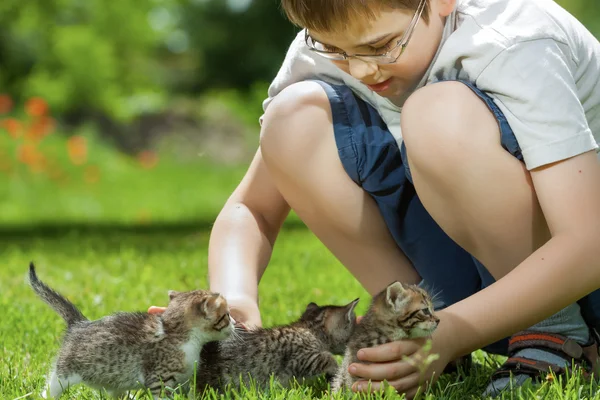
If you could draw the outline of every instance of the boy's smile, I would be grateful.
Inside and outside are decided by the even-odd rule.
[[[359,57],[349,57],[344,60],[330,60],[337,66],[357,79],[382,96],[388,98],[398,105],[402,104],[407,95],[414,90],[432,62],[441,40],[446,17],[454,10],[455,0],[431,0],[429,24],[421,18],[416,24],[406,43],[404,51],[395,50],[399,56],[394,63],[380,63]],[[308,32],[310,38],[324,49],[353,55],[383,54],[392,50],[403,37],[405,31],[409,29],[416,12],[412,10],[384,9],[377,13],[375,19],[349,23],[347,28],[339,32]]]
[[[388,90],[393,82],[393,78],[389,78],[385,80],[385,81],[374,84],[367,84],[368,87],[372,90],[376,92],[386,93],[384,91]]]

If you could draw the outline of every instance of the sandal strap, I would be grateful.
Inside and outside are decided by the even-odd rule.
[[[523,357],[512,357],[507,359],[501,367],[492,374],[491,379],[494,380],[503,377],[508,377],[512,374],[525,374],[530,376],[533,378],[539,377],[541,373],[548,374],[552,372],[557,375],[566,373],[565,368],[540,360],[534,360]]]
[[[591,371],[592,364],[586,355],[582,346],[574,340],[564,336],[556,334],[533,331],[522,331],[510,337],[508,348],[508,358],[502,366],[492,374],[492,380],[497,379],[499,377],[509,376],[511,373],[526,374],[533,378],[539,377],[541,373],[547,374],[551,372],[558,375],[564,374],[568,368],[540,360],[536,360],[514,355],[521,350],[534,348],[550,352],[564,359],[571,365],[571,362],[582,367],[583,374],[587,376]]]
[[[509,340],[508,351],[510,356],[522,349],[531,348],[537,348],[545,350],[552,350],[564,358],[573,359],[577,361],[581,361],[584,355],[583,348],[574,340],[561,335],[549,333],[544,333],[532,331],[524,331],[512,336]]]

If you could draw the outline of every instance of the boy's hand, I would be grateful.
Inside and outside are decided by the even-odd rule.
[[[163,313],[166,309],[166,307],[151,306],[148,310],[148,313],[151,314],[158,315]]]
[[[421,386],[426,383],[434,383],[446,366],[453,358],[451,340],[445,340],[444,334],[439,327],[431,339],[431,347],[427,353],[423,354],[423,348],[428,338],[397,341],[370,348],[365,348],[358,351],[358,359],[368,363],[354,363],[349,366],[349,371],[351,375],[362,378],[353,385],[352,390],[358,392],[375,392],[384,389],[384,383],[395,388],[400,393],[405,393],[408,400],[414,398],[419,390],[423,391]],[[428,355],[437,355],[437,359],[430,360],[428,366],[424,361],[428,359]],[[442,337],[445,344],[442,344]]]

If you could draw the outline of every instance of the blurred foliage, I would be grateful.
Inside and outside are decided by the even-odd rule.
[[[200,90],[209,87],[232,87],[245,90],[251,87],[256,80],[270,81],[278,71],[288,46],[299,29],[286,20],[279,6],[279,0],[216,0],[196,1],[183,7],[182,29],[190,36],[190,46],[198,60],[199,67],[195,72],[193,89]]]
[[[32,0],[25,2],[14,0],[3,0],[0,4],[0,87],[18,102],[33,96],[43,97],[58,115],[99,112],[117,120],[127,121],[138,115],[157,110],[164,106],[167,95],[180,93],[197,94],[209,88],[232,87],[247,90],[257,81],[270,79],[276,72],[295,29],[283,18],[276,0],[247,1],[201,0],[189,1],[173,0]]]
[[[48,0],[0,0],[0,221],[4,223],[108,220],[141,223],[162,219],[174,220],[184,215],[190,218],[203,219],[217,210],[240,178],[258,143],[258,122],[268,85],[279,69],[296,28],[283,17],[278,0]],[[596,0],[557,0],[596,35],[600,37],[600,8]],[[220,187],[224,181],[229,185],[207,203],[205,187]]]
[[[148,25],[147,16],[153,6],[152,1],[122,0],[115,2],[99,0],[33,0],[26,2],[14,0],[3,0],[0,4],[0,84],[18,101],[30,96],[41,96],[47,100],[54,111],[61,114],[81,110],[101,110],[116,118],[130,117],[138,111],[129,102],[137,96],[146,93],[149,99],[164,91],[151,72],[151,65],[155,62],[154,53],[162,37]]]
[[[290,41],[298,30],[283,15],[278,0],[97,0],[1,0],[0,5],[0,93],[6,93],[19,104],[32,97],[44,98],[58,119],[78,122],[90,117],[103,118],[126,124],[143,115],[162,112],[171,105],[174,96],[194,98],[223,91],[222,100],[242,114],[241,119],[255,123],[266,86],[278,70]],[[600,34],[600,7],[597,0],[557,0],[560,4],[573,13],[596,35]],[[114,126],[108,126],[107,131],[119,130]]]

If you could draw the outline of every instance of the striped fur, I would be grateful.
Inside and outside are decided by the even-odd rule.
[[[434,315],[432,301],[428,293],[418,286],[394,282],[373,298],[370,307],[351,337],[342,362],[332,382],[331,388],[334,393],[339,391],[343,388],[349,389],[357,378],[349,374],[348,367],[353,363],[360,362],[357,357],[358,351],[362,348],[374,347],[383,344],[403,339],[426,337],[430,335],[437,326],[439,319]]]
[[[247,385],[251,382],[263,389],[267,389],[272,375],[282,385],[287,388],[293,380],[300,381],[323,375],[331,379],[339,366],[332,354],[343,354],[348,340],[356,324],[356,316],[354,312],[358,299],[344,306],[319,306],[313,303],[309,304],[300,319],[288,325],[248,331],[240,329],[229,340],[206,344],[202,351],[201,358],[204,368],[197,375],[197,387],[200,394],[209,386],[223,392],[228,384],[238,388],[241,382]]]
[[[129,390],[148,388],[156,400],[159,396],[162,388],[166,386],[175,387],[186,382],[193,374],[198,362],[200,349],[206,342],[224,339],[231,334],[233,327],[226,300],[218,294],[200,290],[179,293],[174,291],[169,292],[170,302],[165,312],[160,316],[139,312],[116,313],[94,321],[89,321],[73,304],[39,280],[35,272],[35,266],[31,264],[29,273],[31,286],[37,295],[54,309],[67,323],[65,335],[42,394],[44,398],[58,398],[67,387],[82,383],[118,395]]]

